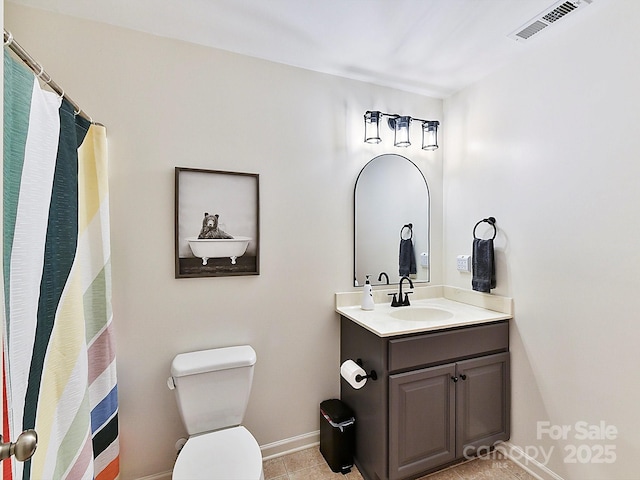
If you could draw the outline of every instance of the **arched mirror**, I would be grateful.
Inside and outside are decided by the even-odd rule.
[[[400,272],[410,272],[408,276],[415,282],[429,282],[429,192],[426,180],[419,168],[410,160],[402,156],[394,154],[385,154],[372,159],[362,169],[356,181],[354,196],[354,286],[364,285],[367,274],[372,285],[397,284],[401,277]]]

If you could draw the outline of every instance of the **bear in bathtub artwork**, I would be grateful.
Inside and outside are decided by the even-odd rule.
[[[205,212],[201,230],[198,239],[230,239],[234,238],[234,237],[220,229],[218,225],[219,221],[219,214],[210,215],[208,212]]]
[[[215,214],[211,215],[205,211],[200,232],[197,238],[187,238],[188,243],[193,255],[202,259],[202,265],[207,266],[210,258],[229,258],[232,265],[236,265],[238,257],[241,257],[246,251],[251,237],[235,237],[222,230],[219,226],[219,214]]]
[[[260,275],[260,221],[259,174],[231,172],[193,168],[175,167],[175,262],[175,278],[215,277],[249,275]]]

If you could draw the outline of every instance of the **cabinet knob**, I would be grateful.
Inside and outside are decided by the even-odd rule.
[[[451,380],[454,380],[452,381],[456,382],[458,381],[458,377],[456,376],[451,376]]]
[[[464,374],[460,374],[460,379],[465,380],[466,380],[467,376]]]

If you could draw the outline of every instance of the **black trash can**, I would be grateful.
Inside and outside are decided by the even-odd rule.
[[[341,400],[335,399],[332,399],[321,402],[320,407],[320,451],[333,472],[339,472],[345,474],[349,472],[353,466],[355,435],[355,419],[353,411],[345,404]]]

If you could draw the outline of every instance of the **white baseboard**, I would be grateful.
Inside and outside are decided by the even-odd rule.
[[[504,455],[517,464],[523,469],[540,480],[564,480],[563,478],[551,470],[545,465],[528,455],[519,447],[508,442],[503,442],[496,447],[497,450],[501,451]]]
[[[172,475],[172,471],[170,470],[164,472],[147,476],[138,478],[137,480],[171,480]]]
[[[538,461],[528,455],[519,447],[508,442],[505,442],[498,445],[496,448],[530,474],[540,480],[564,480],[563,478]],[[275,458],[308,448],[319,445],[320,434],[319,430],[312,432],[289,438],[260,446],[262,454],[264,460]],[[171,480],[172,471],[166,471],[156,474],[138,478],[137,480]]]
[[[308,448],[319,445],[320,431],[316,431],[282,440],[264,445],[260,447],[263,460],[267,460]],[[138,478],[137,480],[171,480],[172,470]]]
[[[260,446],[264,461],[308,448],[319,445],[320,441],[320,430],[308,433],[267,444]]]

